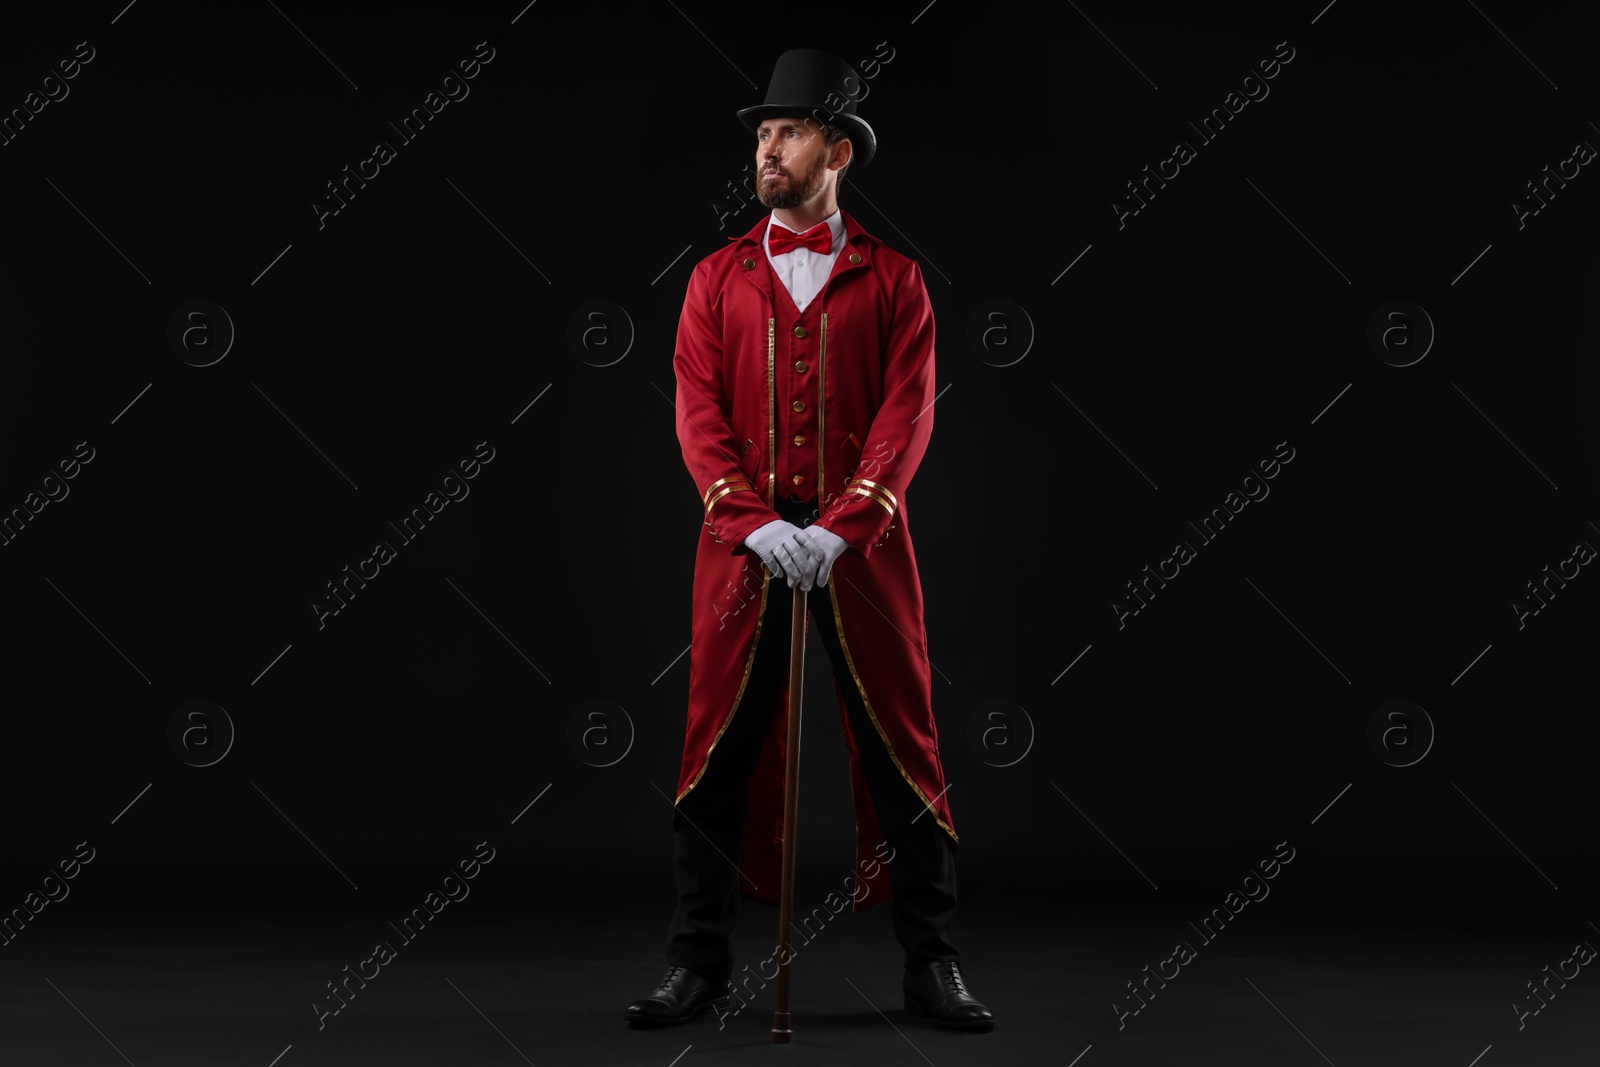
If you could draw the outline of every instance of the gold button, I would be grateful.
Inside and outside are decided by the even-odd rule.
[[[806,361],[800,360],[794,364],[796,372],[805,372],[807,369]]]
[[[803,446],[807,439],[802,435],[795,435],[792,442],[797,446]]]
[[[803,325],[797,325],[794,329],[794,335],[798,338],[804,338],[807,332]]]
[[[804,475],[797,474],[793,476],[792,480],[795,485],[800,485],[804,483],[805,479]]]
[[[746,258],[742,262],[742,266],[746,271],[753,269],[755,265],[754,259]]]
[[[856,253],[852,253],[849,257],[849,262],[853,264],[858,264],[862,262],[862,258],[860,254]]]
[[[801,412],[805,409],[805,404],[803,401],[797,400],[792,405],[794,411]]]

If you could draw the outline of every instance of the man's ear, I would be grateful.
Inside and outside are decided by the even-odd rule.
[[[853,146],[849,138],[845,138],[833,145],[834,153],[834,158],[830,165],[830,169],[839,170],[849,163],[853,155]]]

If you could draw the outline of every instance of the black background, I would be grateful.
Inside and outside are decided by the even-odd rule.
[[[1159,904],[1169,887],[1216,901],[1281,840],[1298,850],[1276,889],[1312,922],[1333,907],[1420,927],[1459,914],[1520,924],[1535,958],[1594,919],[1590,721],[1597,579],[1585,569],[1520,630],[1510,600],[1583,541],[1598,545],[1593,243],[1600,182],[1587,167],[1519,229],[1511,201],[1579,141],[1600,147],[1592,49],[1571,10],[1552,5],[1194,6],[880,5],[834,20],[809,7],[644,3],[496,5],[178,6],[56,3],[0,33],[0,106],[9,111],[84,39],[96,57],[1,153],[0,507],[8,513],[82,440],[96,456],[0,553],[7,633],[4,908],[85,839],[99,850],[81,897],[221,910],[257,892],[310,913],[373,889],[408,901],[482,839],[496,846],[493,893],[541,909],[598,892],[669,915],[672,794],[682,748],[693,554],[702,516],[673,433],[672,341],[689,269],[764,214],[758,204],[716,214],[753,147],[732,112],[759,101],[778,52],[813,45],[858,62],[891,45],[860,109],[879,134],[878,158],[843,184],[841,207],[923,269],[938,321],[936,432],[911,490],[943,754],[961,846],[964,914],[1035,898],[1038,925],[1096,898]],[[826,665],[810,658],[801,881],[819,885],[850,868],[851,810]],[[310,603],[482,440],[495,460],[323,629]],[[320,229],[309,204],[483,40],[495,54],[455,102]],[[1270,488],[1121,629],[1111,603],[1283,441],[1295,451]],[[223,706],[238,733],[225,760],[195,769],[167,746],[168,717],[195,698]],[[224,360],[195,368],[167,345],[168,316],[196,298],[224,306],[238,334]],[[1373,310],[1399,298],[1425,308],[1438,335],[1420,363],[1391,367],[1365,339]],[[1373,710],[1399,698],[1425,708],[1436,736],[1420,763],[1388,767],[1366,741]],[[970,716],[990,699],[1024,707],[1037,735],[1020,763],[995,768],[966,743]],[[637,735],[615,766],[591,767],[567,743],[569,717],[591,699],[623,706]],[[620,362],[595,367],[567,344],[569,317],[589,299],[624,307],[636,336]],[[966,343],[973,312],[996,298],[1026,308],[1035,337],[1021,361],[995,367]],[[1211,144],[1188,129],[1284,40],[1295,55]],[[1197,157],[1120,229],[1112,201],[1183,139]]]

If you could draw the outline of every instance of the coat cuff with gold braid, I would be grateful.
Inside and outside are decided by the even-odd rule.
[[[829,513],[819,521],[824,527],[842,537],[864,556],[870,555],[870,549],[884,545],[897,527],[899,500],[896,494],[883,483],[867,478],[851,477]],[[859,506],[870,501],[882,507],[887,517],[869,518],[877,513],[876,507],[864,512]]]
[[[742,491],[755,492],[755,487],[740,473],[714,480],[701,495],[705,515],[704,524],[715,543],[728,546],[731,552],[738,552],[748,534],[774,517],[759,496],[741,498],[736,495]]]
[[[740,474],[719,479],[711,484],[703,495],[703,507],[708,517],[717,502],[730,493],[741,490],[754,491],[754,487]]]

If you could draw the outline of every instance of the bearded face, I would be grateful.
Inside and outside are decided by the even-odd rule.
[[[832,150],[818,130],[802,131],[797,127],[786,127],[776,131],[782,151],[773,151],[763,143],[758,149],[756,193],[763,205],[769,209],[794,209],[816,197],[823,189],[828,160]]]

